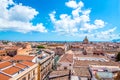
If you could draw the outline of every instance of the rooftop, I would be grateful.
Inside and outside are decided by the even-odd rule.
[[[73,61],[73,54],[65,54],[62,56],[61,57],[59,61],[60,62],[67,62],[72,63]]]
[[[8,61],[4,61],[6,62],[0,62],[0,69],[7,67],[11,65],[12,65],[12,63]]]
[[[6,47],[6,50],[16,50],[22,47],[14,46],[13,46],[11,47]]]
[[[20,71],[21,69],[17,67],[14,66],[10,67],[2,71],[8,74],[12,75]]]
[[[61,75],[66,75],[67,74],[68,75],[69,74],[69,70],[60,70],[58,71],[52,71],[50,74],[50,76],[54,76]]]
[[[17,55],[15,56],[11,59],[16,60],[28,61],[32,61],[35,57],[33,56],[29,56],[21,55]]]
[[[69,80],[69,77],[67,76],[63,76],[65,77],[59,77],[52,79],[49,80]]]
[[[97,65],[101,66],[99,65],[112,66],[120,66],[120,64],[116,62],[111,61],[107,62],[96,61],[92,61],[84,60],[85,61],[81,60],[74,60],[74,66],[86,66],[93,65]]]
[[[33,66],[35,63],[28,61],[24,61],[20,63],[28,66]]]
[[[69,70],[62,70],[60,71],[52,71],[49,76],[50,80],[68,80],[69,74]]]
[[[7,80],[11,78],[11,77],[8,76],[4,74],[0,73],[0,80]]]
[[[6,53],[6,51],[4,50],[0,50],[0,54]]]
[[[16,63],[16,65],[14,65],[23,69],[27,67],[27,66],[24,65],[19,63]]]
[[[89,71],[87,67],[75,67],[73,68],[74,74],[75,76],[88,77],[90,77],[90,75]]]
[[[7,56],[1,56],[1,59],[7,61],[5,60],[9,60],[13,57]]]

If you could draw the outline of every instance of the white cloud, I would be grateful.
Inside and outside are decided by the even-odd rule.
[[[107,35],[113,33],[116,29],[116,27],[113,28],[106,31],[100,32],[104,35]]]
[[[11,16],[9,16],[10,20],[20,21],[27,22],[28,22],[34,18],[36,14],[37,16],[38,12],[34,9],[28,6],[24,6],[21,4],[18,5],[13,6],[15,7],[10,8],[9,12],[7,13]]]
[[[44,27],[42,23],[37,23],[36,25],[32,25],[34,24],[30,21],[38,14],[40,13],[33,8],[28,6],[25,6],[21,4],[22,3],[18,4],[14,3],[13,0],[0,0],[0,6],[1,4],[0,11],[0,30],[3,31],[9,30],[14,31],[25,33],[33,31],[42,32],[47,32],[46,28]],[[10,6],[11,4],[11,8]]]
[[[104,21],[100,20],[95,20],[94,23],[95,25],[101,27],[99,28],[103,28],[105,25]]]
[[[55,31],[56,32],[60,34],[69,35],[82,37],[87,35],[88,36],[95,39],[95,38],[103,40],[101,39],[104,39],[109,40],[119,36],[115,34],[114,33],[116,29],[116,27],[112,28],[108,30],[101,31],[100,29],[104,29],[106,25],[106,22],[102,21],[104,20],[98,19],[94,20],[93,23],[90,19],[90,15],[89,17],[91,10],[92,9],[83,9],[85,10],[81,9],[84,7],[84,3],[81,1],[77,3],[75,0],[71,0],[67,2],[64,4],[68,7],[72,8],[72,10],[71,15],[65,14],[60,14],[58,19],[57,17],[56,19],[56,11],[53,11],[53,12],[49,14],[51,22],[53,23]],[[99,33],[98,31],[99,29]]]
[[[96,40],[97,39],[98,41],[102,41],[100,40],[104,41],[102,40],[107,41],[115,39],[119,39],[120,38],[119,34],[114,34],[114,33],[117,28],[115,27],[112,28],[107,30],[91,33],[85,33],[77,34],[77,36],[82,37],[88,36],[90,39]]]
[[[97,20],[94,21],[94,24],[92,24],[90,23],[90,19],[89,15],[91,11],[90,9],[82,10],[82,7],[84,7],[84,3],[81,1],[77,3],[77,2],[72,0],[70,1],[65,3],[67,7],[73,8],[72,13],[71,11],[71,15],[65,14],[61,14],[59,15],[60,19],[56,19],[55,11],[49,14],[51,20],[54,26],[56,32],[59,32],[71,34],[79,33],[83,31],[90,32],[93,30],[98,30],[96,29],[103,28],[105,26],[105,22],[102,20],[97,19]]]
[[[78,8],[78,7],[82,8],[84,6],[83,2],[79,1],[81,2],[77,3],[75,2],[77,1],[71,0],[70,1],[65,3],[66,5],[67,6],[71,8]]]
[[[93,35],[96,35],[96,38],[103,39],[109,40],[107,39],[111,40],[115,38],[119,37],[119,35],[114,34],[114,31],[118,28],[115,27],[104,31],[99,32]]]
[[[96,20],[95,19],[94,24],[87,23],[83,23],[83,27],[80,28],[80,30],[91,32],[93,30],[99,29],[104,27],[105,25],[104,21],[100,20]],[[86,21],[84,22],[89,21],[89,17],[88,19],[84,17],[83,21],[85,18]]]
[[[73,32],[71,33],[77,32],[77,28],[75,26],[75,21],[71,20],[71,16],[69,16],[66,14],[61,14],[60,17],[61,20],[56,20],[55,17],[55,12],[54,12],[50,14],[50,17],[55,26],[56,32],[68,33]],[[68,21],[69,21],[69,22],[68,23]]]

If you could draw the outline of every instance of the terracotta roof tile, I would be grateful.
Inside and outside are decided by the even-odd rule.
[[[24,62],[20,62],[23,64],[29,66],[33,66],[35,63],[28,61],[22,61]]]
[[[34,56],[29,56],[21,55],[17,55],[13,57],[13,60],[23,60],[32,61],[34,58]]]
[[[0,62],[0,69],[7,67],[11,65],[12,65],[12,63],[8,61],[4,62]]]
[[[0,50],[0,54],[3,54],[7,52],[4,50]]]
[[[20,71],[21,69],[13,66],[9,68],[8,68],[2,71],[8,74],[12,75]]]
[[[2,60],[9,60],[13,57],[8,56],[1,56]]]
[[[27,67],[27,66],[24,65],[19,63],[16,63],[16,65],[14,65],[23,69]]]
[[[0,74],[0,80],[8,80],[12,77],[10,77],[1,73]]]

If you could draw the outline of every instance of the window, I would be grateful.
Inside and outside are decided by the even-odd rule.
[[[68,69],[66,68],[68,67],[64,67],[64,70]]]
[[[30,80],[30,74],[28,74],[28,80]]]
[[[22,80],[26,80],[26,77],[25,77],[23,78],[22,79]]]
[[[35,70],[33,70],[33,75],[35,75]]]
[[[31,79],[34,80],[35,80],[35,78]]]

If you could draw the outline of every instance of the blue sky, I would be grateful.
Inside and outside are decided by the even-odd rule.
[[[120,29],[119,31],[120,25],[120,0],[0,0],[0,6],[1,4],[0,11],[0,40],[5,40],[24,41],[82,41],[85,36],[88,36],[89,40],[94,41],[109,41],[113,39],[119,39],[120,37]]]

